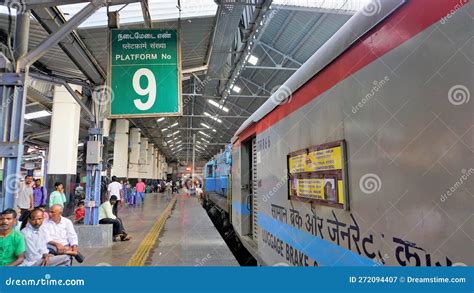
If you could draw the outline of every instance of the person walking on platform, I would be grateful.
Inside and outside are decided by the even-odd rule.
[[[117,197],[113,195],[110,198],[110,200],[100,205],[99,210],[99,224],[113,224],[113,232],[114,242],[119,240],[123,241],[127,241],[132,238],[126,234],[123,224],[120,218],[113,214],[112,208],[116,203]]]
[[[59,205],[63,208],[64,208],[66,201],[66,197],[64,193],[64,188],[62,183],[60,182],[56,182],[54,186],[55,186],[55,191],[53,191],[50,195],[49,203],[48,206],[51,207],[54,205]]]
[[[151,185],[147,184],[145,184],[146,188],[145,186],[145,193],[151,193]]]
[[[18,191],[15,196],[15,207],[19,210],[20,214],[19,221],[21,221],[21,225],[20,230],[26,226],[30,212],[34,209],[34,202],[33,189],[31,186],[32,180],[32,176],[26,174],[24,182],[19,182],[19,187]]]
[[[170,179],[167,183],[166,181],[165,188],[165,197],[167,201],[170,201],[171,200],[172,192],[172,183]]]
[[[110,201],[111,196],[115,195],[117,199],[113,207],[113,211],[116,216],[118,216],[118,205],[120,204],[121,207],[123,207],[123,202],[121,201],[123,190],[122,191],[122,186],[118,181],[117,183],[117,178],[116,176],[112,176],[112,181],[108,186],[108,198]]]
[[[136,202],[137,193],[136,191],[136,187],[133,187],[131,191],[129,205],[134,206]]]
[[[33,189],[34,203],[34,208],[42,207],[46,207],[47,201],[47,193],[46,189],[41,183],[41,178],[40,180],[39,178],[34,181],[35,183],[35,185]]]
[[[131,200],[132,186],[129,181],[128,178],[125,183],[125,202],[128,204],[130,204]]]
[[[7,209],[0,213],[0,266],[17,266],[21,264],[24,260],[25,250],[25,243],[23,235],[19,232],[13,228],[16,223],[16,219],[17,215],[16,211],[12,209]]]
[[[172,194],[176,193],[174,192],[178,193],[177,187],[177,183],[176,181],[172,181]]]
[[[141,178],[138,178],[138,182],[137,182],[135,187],[136,191],[136,197],[137,203],[144,203],[144,195],[146,187],[144,182],[143,182]]]

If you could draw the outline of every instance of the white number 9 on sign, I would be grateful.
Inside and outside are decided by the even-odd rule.
[[[156,82],[154,74],[151,70],[145,68],[141,68],[134,73],[133,80],[133,87],[136,93],[140,95],[140,96],[144,96],[148,95],[148,99],[144,103],[140,98],[133,101],[137,109],[144,111],[148,110],[154,105],[156,98]],[[148,83],[146,88],[142,88],[140,84],[140,80],[143,75],[147,78]]]

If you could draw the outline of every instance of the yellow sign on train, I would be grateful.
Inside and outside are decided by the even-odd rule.
[[[309,152],[309,154],[303,154],[292,157],[289,160],[289,168],[291,173],[308,172],[327,171],[334,170],[338,170],[342,169],[342,150],[340,145],[336,147],[320,150]]]
[[[342,204],[344,203],[343,188],[343,184],[342,180],[337,180],[334,178],[306,178],[304,179],[294,179],[291,183],[290,195],[295,196],[302,198],[309,199],[314,199],[323,200],[336,203]]]

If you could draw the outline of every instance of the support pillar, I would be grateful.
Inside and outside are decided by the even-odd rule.
[[[154,145],[155,144],[151,143],[148,145],[147,158],[147,177],[145,178],[149,179],[153,179],[153,171],[154,153]]]
[[[146,179],[147,175],[147,169],[148,149],[148,138],[142,137],[141,136],[140,143],[140,148],[139,167],[139,178]]]
[[[3,157],[2,164],[3,169],[2,180],[2,191],[0,195],[0,210],[14,207],[14,198],[15,192],[18,186],[18,179],[21,175],[21,164],[23,152],[24,117],[26,100],[26,93],[27,87],[22,85],[27,80],[28,68],[18,68],[17,73],[23,76],[18,84],[20,86],[6,85],[0,87],[0,94],[2,106],[0,121],[0,130],[1,148],[9,148],[10,154],[8,157]],[[16,21],[14,45],[14,56],[16,60],[26,55],[28,47],[30,20],[30,10],[18,13],[16,17]],[[1,69],[5,72],[13,72],[14,70],[10,61],[2,56]]]
[[[136,179],[140,177],[139,172],[140,145],[141,139],[141,132],[139,128],[131,128],[130,131],[129,142],[129,146],[130,150],[128,162],[129,162],[128,167],[128,178],[133,180],[136,181]]]
[[[162,163],[163,159],[162,160],[163,156],[160,152],[158,159],[158,179],[163,179],[163,177],[164,179],[162,170],[163,168],[163,161]]]
[[[159,150],[157,149],[155,149],[154,156],[154,160],[152,165],[153,167],[153,178],[154,180],[158,179],[158,162]]]
[[[65,208],[65,215],[70,214],[74,208],[74,193],[77,169],[78,141],[79,137],[80,115],[81,109],[79,104],[72,97],[65,87],[61,86],[55,86],[54,90],[53,109],[51,121],[50,141],[49,148],[47,190],[53,191],[55,182],[59,182],[63,183],[64,188],[67,201]],[[71,85],[76,90],[81,91],[81,86]]]
[[[116,121],[114,142],[113,161],[113,171],[112,175],[116,176],[120,178],[126,178],[128,175],[128,160],[129,154],[128,150],[129,144],[129,121],[125,119],[117,119]]]

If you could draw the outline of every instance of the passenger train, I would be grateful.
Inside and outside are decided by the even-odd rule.
[[[474,266],[473,242],[474,234],[474,153],[473,125],[474,101],[469,101],[474,89],[474,4],[467,0],[384,0],[372,2],[376,9],[359,11],[266,101],[237,131],[230,146],[206,166],[205,191],[207,204],[220,211],[239,239],[260,265],[319,266]]]

